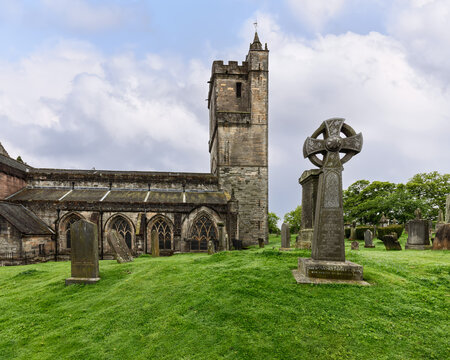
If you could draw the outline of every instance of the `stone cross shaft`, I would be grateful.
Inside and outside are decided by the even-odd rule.
[[[363,140],[362,133],[357,134],[349,125],[344,123],[345,119],[339,118],[333,118],[324,121],[318,129],[304,142],[303,153],[304,157],[309,159],[312,163],[320,168],[319,182],[314,225],[314,234],[312,244],[312,260],[345,261],[344,229],[343,218],[342,179],[343,164],[361,151]],[[341,131],[346,137],[340,137]],[[339,157],[342,152],[344,157]],[[323,158],[318,158],[319,153]],[[323,135],[323,139],[317,138]]]

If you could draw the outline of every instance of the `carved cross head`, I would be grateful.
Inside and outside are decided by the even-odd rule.
[[[321,168],[325,166],[339,167],[361,151],[363,142],[363,138],[361,133],[357,134],[350,126],[344,123],[346,119],[340,118],[332,118],[324,121],[318,129],[314,132],[312,136],[307,138],[303,147],[303,154],[304,158],[308,158],[313,164]],[[320,159],[317,155],[322,154],[324,159]],[[339,156],[339,152],[344,154],[342,158]],[[342,132],[345,137],[340,137]],[[320,135],[324,139],[319,139]]]

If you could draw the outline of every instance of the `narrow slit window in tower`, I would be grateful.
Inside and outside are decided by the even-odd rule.
[[[242,84],[241,82],[237,82],[236,85],[236,96],[237,98],[241,98],[242,88]]]

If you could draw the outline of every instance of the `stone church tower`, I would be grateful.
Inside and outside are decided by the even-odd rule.
[[[267,215],[268,211],[268,57],[269,53],[266,43],[264,50],[256,32],[254,40],[251,44],[246,60],[239,66],[237,61],[231,61],[226,65],[221,61],[213,61],[209,90],[208,101],[210,124],[210,134],[209,147],[211,167],[211,173],[219,177],[219,183],[222,188],[235,196],[239,207],[238,238],[242,240],[245,245],[257,243],[258,238],[267,239],[268,233]]]

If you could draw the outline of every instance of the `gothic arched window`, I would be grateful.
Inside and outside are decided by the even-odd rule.
[[[159,248],[162,249],[171,249],[171,242],[172,234],[171,229],[168,223],[168,222],[161,218],[158,218],[154,223],[152,227],[152,231],[155,230],[158,234],[159,244]]]
[[[65,234],[66,240],[66,248],[69,249],[71,248],[71,230],[70,228],[72,224],[80,220],[82,218],[77,215],[70,215],[68,219],[66,221],[66,228]]]
[[[114,219],[112,224],[111,227],[112,229],[117,231],[125,240],[125,241],[127,245],[131,250],[132,244],[132,231],[131,227],[129,223],[126,219],[121,216],[119,216]]]
[[[196,219],[191,229],[190,240],[191,238],[191,250],[207,250],[209,240],[212,240],[216,247],[218,241],[217,232],[214,224],[209,217],[203,214]]]

